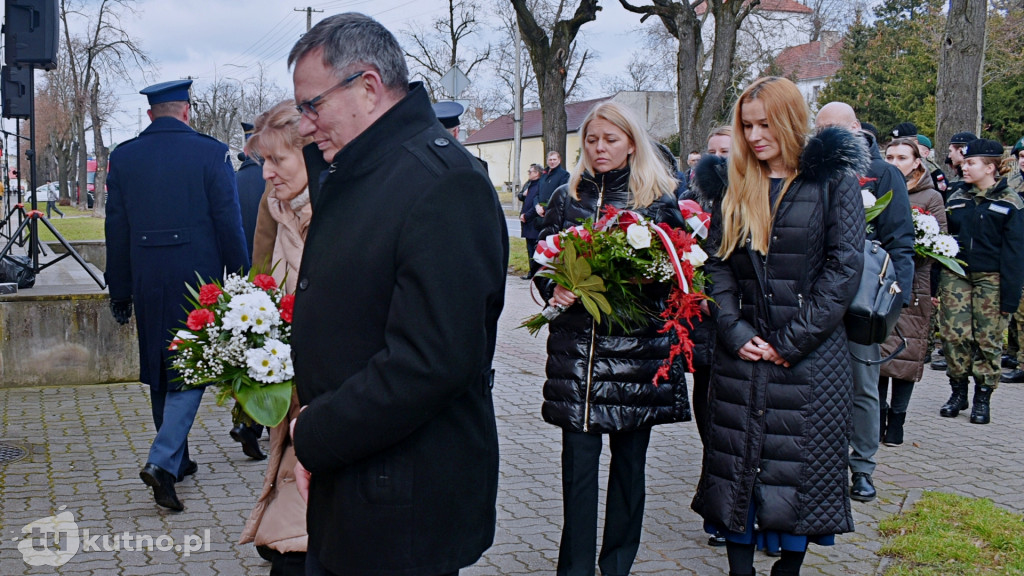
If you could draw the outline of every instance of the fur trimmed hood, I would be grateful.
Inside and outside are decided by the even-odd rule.
[[[808,139],[799,159],[799,177],[821,183],[847,174],[857,176],[866,172],[870,163],[870,157],[867,139],[847,129],[839,127],[826,127],[813,133]],[[694,185],[705,198],[714,201],[721,200],[728,183],[727,161],[717,156],[706,155],[701,158],[695,169]]]

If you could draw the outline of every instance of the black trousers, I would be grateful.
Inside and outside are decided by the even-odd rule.
[[[557,572],[558,576],[593,576],[595,572],[594,556],[595,552],[598,513],[598,476],[604,435],[608,437],[611,453],[603,538],[598,561],[603,576],[621,576],[629,573],[639,547],[642,528],[645,497],[645,460],[650,438],[650,428],[641,430],[601,435],[563,431],[562,470],[564,523],[559,550]]]
[[[536,262],[533,258],[539,239],[532,239],[526,238],[526,248],[529,266],[529,276],[533,276],[540,268],[540,264]]]

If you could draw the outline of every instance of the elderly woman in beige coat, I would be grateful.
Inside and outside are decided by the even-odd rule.
[[[914,256],[915,272],[912,290],[913,298],[909,307],[903,309],[897,324],[897,330],[907,341],[907,348],[890,361],[881,365],[879,381],[879,393],[881,412],[881,441],[890,447],[903,444],[905,417],[915,382],[921,379],[923,372],[923,361],[928,349],[928,333],[937,300],[932,296],[932,260],[921,256]],[[887,145],[885,155],[886,161],[896,166],[905,177],[911,205],[935,217],[943,234],[947,231],[945,207],[941,194],[933,188],[933,182],[920,154],[916,138],[897,138]],[[900,341],[899,336],[892,334],[881,347],[882,358],[894,353]],[[887,405],[888,390],[891,385],[892,396]]]
[[[305,166],[301,150],[312,139],[300,137],[298,130],[299,116],[291,99],[279,103],[259,116],[255,122],[255,131],[247,147],[263,161],[263,177],[269,183],[257,223],[257,237],[274,238],[273,242],[263,242],[254,246],[253,262],[270,261],[275,279],[289,294],[294,291],[306,236],[312,214]],[[305,571],[305,554],[307,549],[306,504],[297,491],[293,470],[296,462],[287,424],[299,411],[297,399],[294,395],[288,417],[270,432],[270,453],[262,493],[243,530],[240,544],[254,542],[262,557],[271,561],[271,576],[301,576]]]

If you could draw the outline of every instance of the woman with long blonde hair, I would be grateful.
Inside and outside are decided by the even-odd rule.
[[[756,80],[741,95],[734,108],[732,140],[726,182],[719,176],[721,159],[708,156],[698,165],[697,180],[702,192],[720,201],[721,210],[712,217],[711,256],[706,264],[717,314],[718,343],[714,355],[708,405],[703,469],[692,507],[705,518],[705,530],[725,536],[731,576],[751,576],[755,545],[782,551],[770,574],[777,576],[798,575],[808,543],[831,544],[836,534],[853,530],[846,476],[852,394],[851,367],[842,317],[856,290],[863,262],[864,216],[856,171],[867,163],[867,148],[850,131],[831,127],[809,137],[809,110],[795,84],[783,78],[769,77]]]
[[[562,428],[562,470],[564,524],[559,549],[557,573],[562,576],[592,576],[595,572],[599,465],[604,435],[608,435],[611,455],[603,539],[598,561],[604,575],[628,574],[638,549],[642,529],[645,492],[645,460],[652,426],[690,419],[684,367],[674,367],[668,380],[655,387],[651,383],[658,368],[668,356],[674,337],[657,332],[662,324],[656,316],[628,329],[594,321],[572,292],[538,276],[537,283],[549,305],[566,308],[549,323],[548,356],[542,416],[548,422]],[[634,210],[653,221],[679,228],[685,225],[674,195],[677,183],[653,147],[646,132],[630,111],[611,101],[597,105],[582,122],[583,151],[568,183],[554,191],[545,216],[543,238],[591,218],[597,219],[605,206]],[[645,307],[655,311],[663,310],[668,291],[654,284],[645,294],[650,300]]]

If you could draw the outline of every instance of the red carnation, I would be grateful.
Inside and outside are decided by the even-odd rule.
[[[288,323],[291,323],[293,319],[293,313],[295,296],[292,294],[287,294],[282,299],[280,303],[280,313],[282,320]]]
[[[265,274],[259,274],[254,277],[253,284],[259,288],[265,290],[272,290],[277,288],[277,284],[273,277],[269,275]]]
[[[211,306],[216,303],[219,297],[224,292],[215,284],[210,283],[202,286],[199,291],[199,303],[203,306]]]
[[[210,310],[205,308],[201,308],[192,311],[189,315],[186,324],[189,329],[194,331],[198,331],[202,329],[207,325],[215,323],[215,314]]]
[[[635,212],[629,211],[621,211],[619,216],[618,223],[623,231],[627,231],[630,226],[638,222],[638,216]]]

